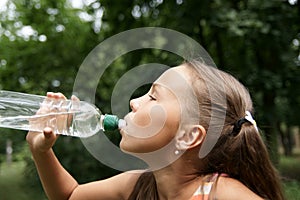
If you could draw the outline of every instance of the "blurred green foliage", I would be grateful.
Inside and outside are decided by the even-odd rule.
[[[44,95],[48,91],[60,91],[70,98],[77,72],[84,59],[93,48],[105,39],[116,34],[129,29],[147,26],[162,27],[176,30],[191,37],[200,43],[209,53],[214,60],[218,67],[235,75],[248,87],[253,97],[258,123],[263,132],[273,160],[277,161],[278,138],[279,134],[287,152],[291,144],[289,127],[300,126],[300,92],[299,88],[300,78],[300,24],[300,1],[285,1],[235,0],[231,1],[211,0],[194,1],[176,0],[169,1],[155,0],[124,0],[120,1],[106,0],[76,1],[83,2],[80,7],[74,7],[75,1],[59,0],[9,0],[0,10],[0,89],[10,90]],[[99,84],[95,98],[96,105],[106,112],[110,112],[110,98],[115,82],[128,70],[140,64],[154,62],[175,65],[183,61],[169,53],[149,49],[129,53],[117,59],[105,73]],[[91,157],[78,139],[61,137],[54,148],[59,158],[65,167],[81,182],[85,182],[110,176],[119,172],[108,168]],[[14,130],[0,129],[1,133],[0,142],[0,154],[5,155],[5,141],[10,138],[13,142],[15,152],[24,151],[23,146],[26,133]],[[37,180],[35,173],[26,173],[34,186]],[[28,171],[32,172],[34,168],[31,159],[27,159]],[[117,144],[120,137],[114,135],[111,139]],[[144,92],[144,88],[138,91],[132,96],[138,96]]]

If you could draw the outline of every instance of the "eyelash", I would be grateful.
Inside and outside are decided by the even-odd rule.
[[[155,98],[151,95],[150,94],[148,95],[151,101],[155,101],[157,99]]]

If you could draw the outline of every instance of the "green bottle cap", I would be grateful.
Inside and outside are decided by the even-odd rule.
[[[105,131],[112,131],[118,129],[118,124],[119,120],[117,116],[113,115],[106,114],[104,117],[103,122],[103,127]]]

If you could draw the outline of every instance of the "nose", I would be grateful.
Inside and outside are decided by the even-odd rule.
[[[140,105],[140,103],[138,99],[134,99],[130,100],[130,106],[133,112],[136,112]]]

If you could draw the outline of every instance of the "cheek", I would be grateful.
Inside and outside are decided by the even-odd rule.
[[[170,133],[172,137],[176,137],[175,136],[179,127],[181,115],[180,114],[180,110],[178,106],[176,106],[177,102],[174,102],[174,104],[170,104],[169,107],[171,108],[167,109],[170,111],[167,114],[168,116],[164,126],[164,129],[167,129]]]
[[[180,117],[180,113],[176,110],[176,106],[170,102],[170,106],[164,106],[164,110],[161,106],[153,106],[149,111],[151,112],[145,112],[144,114],[141,112],[137,112],[132,118],[133,125],[130,122],[124,134],[121,141],[120,146],[124,151],[138,153],[143,153],[152,152],[162,148],[171,142],[175,135],[177,131],[179,123]]]
[[[168,114],[166,110],[162,106],[158,105],[153,105],[155,106],[150,106],[142,110],[135,113],[130,119],[129,125],[128,126],[128,130],[129,134],[138,138],[149,138],[154,136],[160,132],[164,127],[165,124],[168,119]]]
[[[149,107],[148,109],[136,112],[132,118],[131,121],[132,119],[132,124],[139,127],[144,127],[148,126],[151,122],[151,118],[150,114],[148,110],[150,110]]]

